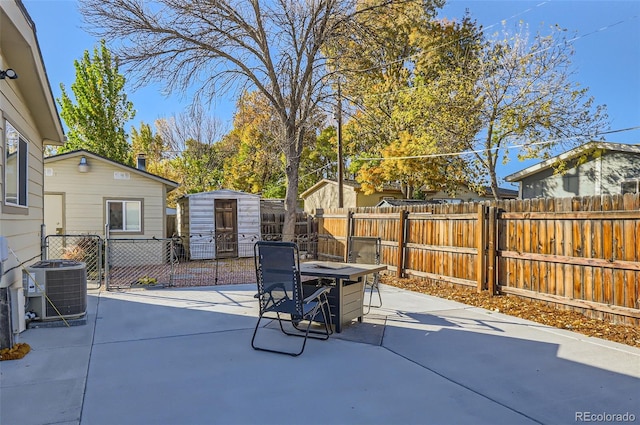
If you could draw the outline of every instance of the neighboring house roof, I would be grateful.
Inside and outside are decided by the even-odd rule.
[[[567,161],[578,157],[590,151],[598,149],[603,150],[640,154],[640,145],[634,145],[615,143],[600,141],[591,141],[547,160],[534,165],[512,174],[505,177],[505,180],[509,182],[517,182],[552,167],[560,161]]]
[[[338,185],[336,181],[328,179],[323,179],[299,195],[303,199],[304,199],[314,192],[327,185]],[[517,190],[502,188],[498,188],[498,193],[501,199],[517,198],[518,194]],[[392,185],[386,185],[382,188],[384,192],[393,192],[402,195],[402,191],[399,187]],[[361,186],[358,182],[351,180],[346,180],[343,182],[344,186],[352,187],[356,191],[360,190]],[[408,201],[403,205],[408,205],[412,202],[421,200],[403,199],[391,200],[395,202],[402,201]],[[485,190],[487,194],[491,194],[491,188],[486,186]],[[435,193],[439,192],[435,190],[433,191],[428,191],[425,193]],[[432,201],[428,202],[423,200],[423,203],[435,203]]]
[[[107,162],[113,165],[141,175],[164,184],[169,187],[169,191],[170,191],[178,187],[180,184],[173,181],[137,168],[126,165],[102,156],[83,149],[77,150],[47,157],[44,160],[45,165],[65,159],[84,156],[90,159]]]
[[[498,190],[498,196],[502,199],[516,199],[518,196],[518,190],[512,189],[503,188],[499,187]],[[486,186],[485,190],[487,194],[491,194],[491,188]]]
[[[300,198],[304,199],[314,192],[327,185],[336,185],[339,183],[333,180],[327,179],[323,179],[318,182],[299,195]],[[343,186],[347,186],[352,188],[357,191],[361,189],[361,184],[355,181],[351,180],[343,180]],[[388,192],[396,192],[400,194],[402,193],[401,189],[395,186],[390,185],[386,185],[383,187],[383,191]]]
[[[381,201],[375,206],[379,207],[388,206],[403,206],[424,205],[439,204],[443,202],[435,200],[403,199],[385,199]]]
[[[10,83],[18,88],[32,116],[45,145],[62,145],[64,141],[64,132],[51,89],[36,35],[35,25],[21,1],[0,1],[0,48],[3,58],[2,62],[3,68],[12,68],[19,77]],[[9,84],[9,79],[2,83]]]
[[[498,195],[500,199],[513,199],[517,198],[518,194],[518,190],[498,187]],[[462,188],[469,191],[469,192],[474,193],[479,197],[492,198],[492,190],[490,186],[483,187],[484,194],[482,194],[470,189],[469,187],[461,183],[458,187]],[[440,190],[434,190],[430,191],[426,191],[425,194],[429,195],[440,192]],[[452,196],[451,199],[456,199],[456,196]],[[446,197],[442,199],[447,199]]]

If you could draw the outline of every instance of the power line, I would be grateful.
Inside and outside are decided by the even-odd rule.
[[[360,161],[400,160],[415,159],[462,156],[485,152],[494,151],[501,149],[514,149],[531,146],[550,144],[581,138],[593,138],[601,135],[617,133],[636,130],[640,130],[640,126],[633,127],[596,133],[595,135],[579,135],[571,137],[554,139],[544,141],[511,145],[503,147],[495,147],[484,149],[472,150],[449,153],[441,153],[409,156],[387,157],[381,157],[367,158],[363,157],[355,158],[355,160]]]
[[[604,26],[589,32],[564,41],[560,43],[537,50],[528,54],[528,56],[532,56],[563,44],[572,44],[577,41],[587,37],[610,29],[614,27],[631,21],[639,18],[637,14],[626,19],[615,22]],[[448,45],[464,39],[463,37],[435,46],[427,50],[405,57],[361,70],[350,71],[360,73],[386,67],[386,66],[403,62],[409,59],[432,52]],[[398,94],[404,92],[409,92],[417,89],[421,86],[414,86],[381,93],[369,93],[368,96],[377,97]],[[508,20],[533,10],[533,8],[529,8],[507,19]],[[497,22],[482,29],[480,32],[482,34],[488,29],[498,25]],[[537,7],[541,6],[549,2],[544,2],[534,6]]]
[[[471,37],[462,37],[434,46],[428,50],[419,52],[411,55],[378,65],[373,66],[365,69],[352,70],[351,72],[360,73],[368,72],[376,69],[380,69],[394,64],[401,63],[409,59],[432,52],[440,48],[466,39]],[[481,35],[487,30],[501,23],[501,22],[510,20],[516,17],[529,12],[549,2],[545,1],[533,7],[524,10],[508,18],[502,20],[483,28],[480,32]]]

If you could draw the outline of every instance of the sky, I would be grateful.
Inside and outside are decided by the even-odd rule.
[[[606,141],[630,144],[640,144],[640,128],[628,130],[640,126],[640,0],[614,1],[590,0],[552,0],[548,1],[492,0],[488,1],[470,0],[450,0],[439,14],[450,19],[461,18],[467,9],[475,20],[484,27],[486,36],[500,30],[502,21],[513,28],[520,20],[527,23],[532,33],[538,30],[544,34],[548,27],[556,24],[567,30],[567,38],[572,40],[575,51],[572,61],[576,72],[573,79],[583,87],[587,87],[598,105],[606,105],[613,133],[606,136]],[[22,0],[36,26],[36,33],[54,97],[59,98],[61,94],[60,83],[64,84],[67,92],[71,93],[70,85],[75,81],[74,60],[80,60],[86,49],[92,54],[99,41],[83,30],[84,24],[78,10],[78,3],[73,0]],[[137,112],[125,129],[129,132],[132,126],[138,128],[142,122],[152,125],[156,119],[181,114],[188,106],[191,100],[179,94],[166,96],[159,85],[137,89],[127,88],[127,94]],[[225,129],[230,129],[236,102],[229,96],[217,100],[209,112],[218,119]],[[500,165],[497,171],[500,178],[539,162],[537,160],[521,162],[514,159],[506,165]],[[121,67],[120,71],[126,78],[126,72]],[[502,187],[511,187],[505,183]]]

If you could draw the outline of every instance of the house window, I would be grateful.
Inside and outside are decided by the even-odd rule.
[[[22,135],[9,123],[5,122],[6,129],[5,138],[5,150],[6,154],[5,163],[5,182],[4,201],[6,205],[21,207],[27,207],[28,181],[28,143]]]
[[[621,182],[621,192],[622,194],[629,193],[640,193],[640,180],[626,180]]]
[[[107,200],[108,227],[110,231],[121,232],[142,232],[142,202],[138,200]]]

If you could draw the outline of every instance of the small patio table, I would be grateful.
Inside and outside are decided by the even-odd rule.
[[[300,274],[304,276],[324,278],[335,280],[335,285],[329,294],[329,300],[336,333],[342,332],[342,325],[350,323],[354,318],[362,323],[363,307],[364,281],[360,277],[373,273],[380,272],[387,269],[386,265],[351,263],[319,261],[300,262]]]

